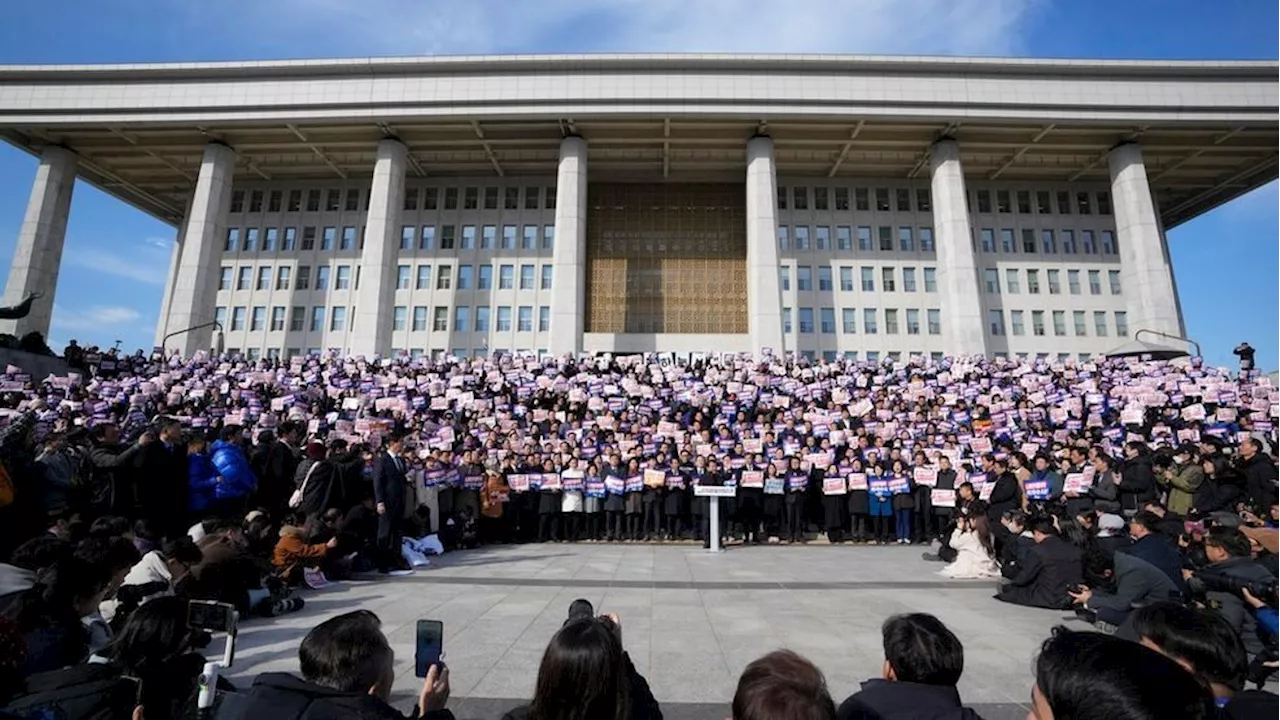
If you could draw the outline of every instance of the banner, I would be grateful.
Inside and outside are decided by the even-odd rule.
[[[1084,473],[1071,473],[1066,475],[1064,483],[1064,493],[1068,493],[1080,495],[1085,495],[1092,484],[1090,479],[1086,477]]]
[[[653,488],[662,487],[666,484],[666,474],[663,470],[645,469],[643,476],[644,486]]]
[[[888,485],[889,489],[892,494],[906,494],[912,492],[908,480],[905,476],[891,476],[888,480]]]
[[[866,473],[851,473],[847,478],[847,487],[849,491],[868,491],[868,479]]]
[[[1047,500],[1050,496],[1050,490],[1048,480],[1027,480],[1024,484],[1024,490],[1028,498],[1032,500]]]
[[[746,488],[760,488],[764,487],[764,475],[763,471],[749,470],[743,472],[741,478],[741,487]]]
[[[847,487],[845,478],[837,476],[825,476],[823,482],[823,489],[824,495],[843,495],[847,493]]]
[[[771,495],[779,495],[784,494],[784,479],[780,477],[769,477],[764,479],[764,493]]]
[[[626,483],[622,478],[612,475],[605,478],[604,483],[606,492],[611,495],[623,495]]]
[[[913,479],[917,485],[932,487],[936,486],[938,481],[936,468],[928,467],[917,467],[913,469]]]
[[[956,504],[956,494],[954,490],[936,489],[931,490],[930,496],[931,502],[934,507],[950,507],[954,508]]]

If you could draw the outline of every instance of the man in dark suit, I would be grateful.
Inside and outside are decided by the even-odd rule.
[[[1072,602],[1067,592],[1079,585],[1082,579],[1082,553],[1078,548],[1060,537],[1051,519],[1039,519],[1032,524],[1035,544],[1026,554],[1015,577],[1011,578],[995,598],[1002,601],[1026,606],[1056,609],[1067,609]]]
[[[167,538],[184,537],[190,525],[188,515],[188,458],[181,425],[178,421],[166,418],[159,422],[155,442],[148,442],[137,458],[136,490],[141,517],[151,521]]]
[[[409,574],[413,571],[405,569],[401,556],[401,527],[405,513],[407,474],[407,461],[404,457],[404,435],[398,431],[388,436],[384,449],[376,457],[373,464],[372,482],[378,517],[377,541],[379,573],[396,575]]]

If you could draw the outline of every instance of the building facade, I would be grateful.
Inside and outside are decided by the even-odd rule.
[[[47,332],[73,182],[78,176],[177,226],[155,343],[187,354],[219,343],[250,358],[333,351],[358,355],[736,351],[866,359],[951,355],[1086,357],[1115,348],[1140,329],[1185,336],[1164,230],[1277,176],[1276,63],[1159,63],[723,56],[583,56],[185,65],[0,68],[0,134],[41,158],[5,293],[8,303],[44,289],[35,313],[0,330]]]

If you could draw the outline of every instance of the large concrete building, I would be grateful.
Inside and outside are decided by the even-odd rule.
[[[870,359],[909,354],[1090,355],[1112,348],[1141,328],[1182,336],[1184,327],[1164,233],[1170,228],[1277,177],[1279,105],[1275,62],[1127,62],[808,56],[612,55],[475,57],[144,65],[0,67],[0,136],[41,158],[4,295],[9,303],[42,289],[33,314],[0,330],[47,332],[75,177],[176,226],[176,240],[155,342],[188,353],[213,346],[215,326],[225,332],[225,346],[253,357],[335,349],[356,354],[629,351],[780,351]]]

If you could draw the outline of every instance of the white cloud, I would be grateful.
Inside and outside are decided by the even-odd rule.
[[[1042,0],[604,0],[597,2],[574,0],[367,0],[357,3],[346,0],[231,0],[189,6],[193,23],[215,28],[214,18],[231,15],[243,18],[235,32],[256,28],[274,35],[277,47],[308,55],[469,54],[504,52],[561,52],[565,51],[871,53],[1006,55],[1022,50],[1023,28]]]
[[[121,325],[137,323],[142,320],[142,314],[134,308],[111,305],[97,305],[78,310],[55,305],[52,321],[52,325],[56,332],[73,331],[111,330]]]
[[[159,238],[148,238],[138,244],[122,248],[118,253],[102,248],[69,244],[64,254],[64,262],[69,265],[150,285],[164,286],[167,278],[169,255],[173,243]]]

